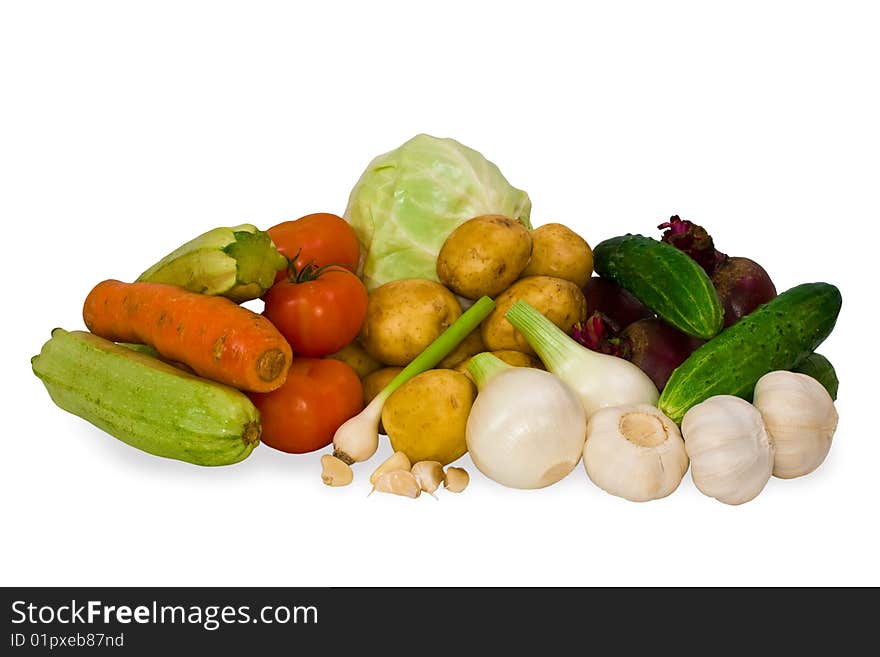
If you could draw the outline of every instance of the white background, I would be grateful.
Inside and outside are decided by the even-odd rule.
[[[6,301],[2,331],[3,434],[0,455],[0,584],[9,585],[528,585],[879,584],[876,274],[880,169],[878,16],[871,3],[564,3],[542,2],[342,3],[7,2],[0,11],[0,204]],[[830,456],[817,473],[795,481],[772,480],[757,500],[733,509],[698,493],[687,474],[678,492],[665,500],[637,505],[609,496],[590,483],[580,465],[564,482],[543,491],[521,492],[502,488],[475,472],[466,493],[414,500],[367,494],[366,464],[352,487],[331,490],[320,483],[318,455],[288,456],[264,446],[238,466],[208,470],[139,453],[55,407],[28,364],[54,327],[82,328],[81,303],[95,282],[112,277],[130,280],[170,249],[209,228],[249,221],[264,227],[314,211],[343,212],[348,192],[370,159],[420,132],[453,137],[481,151],[532,197],[534,224],[560,220],[595,242],[626,231],[649,233],[673,212],[709,226],[721,251],[753,257],[770,271],[780,291],[800,282],[826,280],[840,286],[845,303],[836,331],[821,349],[836,365],[841,379],[839,428]]]

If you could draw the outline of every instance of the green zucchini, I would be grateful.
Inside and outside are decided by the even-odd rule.
[[[191,374],[195,374],[194,370],[186,364],[181,362],[168,359],[162,356],[155,348],[150,345],[135,343],[117,342],[117,344],[131,350],[160,360],[179,369]]]
[[[261,429],[259,413],[245,394],[230,387],[191,375],[148,355],[82,331],[69,332],[57,327],[38,355],[32,358],[33,371],[42,380],[54,402],[60,407],[84,419],[126,443],[151,454],[205,466],[228,465],[245,459],[259,442]]]
[[[791,370],[804,360],[832,331],[841,307],[841,297],[838,289],[829,283],[808,283],[791,288],[747,315],[692,353],[671,375],[659,399],[658,407],[677,423],[691,407],[714,395],[734,395],[750,401],[756,383],[761,376],[774,370]]]
[[[222,295],[238,303],[261,297],[275,281],[276,273],[287,266],[287,259],[279,253],[268,233],[260,230],[252,224],[244,224],[234,227],[219,227],[205,233],[184,244],[142,273],[136,280],[177,285],[190,291],[208,295]]]
[[[133,351],[156,358],[161,359],[161,356],[155,348],[150,345],[135,343],[118,342],[117,344]]]
[[[805,374],[815,379],[824,386],[829,393],[832,399],[836,401],[839,385],[839,381],[834,368],[830,361],[825,357],[818,353],[813,353],[798,364],[792,371]]]
[[[603,278],[609,279],[630,292],[640,301],[668,323],[689,335],[703,339],[710,339],[722,329],[724,319],[722,307],[715,288],[706,273],[693,259],[673,246],[644,236],[628,234],[602,241],[593,250],[595,271]]]

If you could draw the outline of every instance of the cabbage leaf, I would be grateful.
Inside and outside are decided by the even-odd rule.
[[[360,272],[368,290],[400,278],[425,278],[436,280],[436,260],[441,247],[451,232],[462,223],[474,217],[487,214],[499,214],[518,220],[530,229],[531,203],[527,193],[511,186],[497,167],[478,152],[451,139],[419,134],[396,149],[374,158],[351,192],[345,216],[355,231],[361,244]]]

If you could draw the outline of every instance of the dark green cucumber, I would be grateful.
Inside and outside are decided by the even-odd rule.
[[[245,459],[258,443],[261,430],[259,413],[245,394],[230,387],[191,375],[148,355],[85,332],[55,329],[50,339],[32,360],[33,371],[42,380],[54,402],[60,407],[86,420],[127,444],[152,454],[205,466],[228,465]]]
[[[830,361],[825,357],[818,353],[813,353],[798,364],[792,371],[805,374],[815,379],[825,387],[833,400],[836,400],[839,386],[839,381],[834,368]]]
[[[689,335],[703,339],[710,339],[722,329],[724,319],[722,307],[715,288],[706,273],[693,259],[673,246],[644,236],[628,234],[603,241],[596,246],[593,252],[595,270],[601,277],[609,279],[630,292],[640,301],[668,323]]]
[[[790,370],[806,359],[832,331],[841,307],[841,297],[837,287],[826,283],[809,283],[797,286],[781,294],[744,317],[695,351],[673,372],[660,397],[658,407],[677,423],[691,407],[714,395],[734,395],[750,400],[756,383],[761,376],[774,370]]]

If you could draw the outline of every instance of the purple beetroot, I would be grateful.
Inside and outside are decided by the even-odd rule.
[[[747,258],[739,257],[730,257],[717,267],[711,278],[721,301],[724,312],[724,326],[728,327],[763,304],[777,296],[776,288],[766,271],[757,263]]]
[[[669,221],[659,225],[658,228],[665,229],[661,240],[669,243],[690,256],[703,268],[710,277],[715,287],[724,310],[724,324],[726,328],[735,323],[742,317],[773,298],[777,295],[775,286],[764,268],[752,260],[742,257],[730,257],[715,248],[713,239],[703,227],[674,215]]]
[[[715,268],[728,257],[715,249],[713,239],[704,228],[692,222],[680,219],[679,215],[673,215],[668,222],[661,223],[658,228],[665,229],[661,240],[673,246],[687,254],[701,266],[711,278]]]
[[[599,312],[595,312],[583,323],[576,324],[573,328],[571,334],[574,339],[584,346],[594,351],[623,358],[634,363],[651,378],[659,390],[662,390],[673,370],[681,364],[704,341],[687,335],[657,318],[645,318],[633,322],[622,331],[618,331],[613,323]]]
[[[591,350],[602,353],[628,359],[628,353],[618,337],[620,326],[600,311],[595,311],[583,322],[576,323],[572,328],[570,334],[574,340]]]
[[[583,289],[589,313],[601,313],[606,320],[610,320],[614,332],[624,329],[630,324],[641,319],[654,317],[654,313],[638,300],[633,294],[609,280],[593,276],[587,283]]]
[[[683,363],[692,352],[706,341],[688,335],[657,318],[641,319],[630,325],[621,333],[619,340],[626,345],[624,349],[628,354],[627,359],[635,364],[650,377],[659,390],[663,390],[673,370]]]

